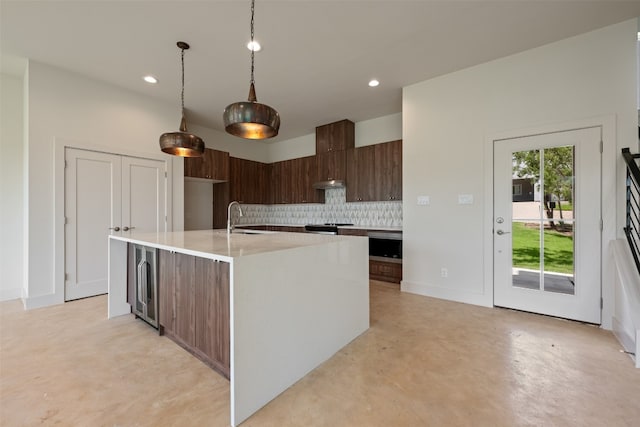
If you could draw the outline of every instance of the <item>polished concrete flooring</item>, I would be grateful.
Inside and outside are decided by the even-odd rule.
[[[371,328],[247,420],[242,426],[636,426],[640,425],[640,374],[610,332],[588,325],[514,311],[479,307],[401,293],[394,286],[371,282]],[[26,312],[19,301],[0,302],[0,426],[228,426],[229,382],[133,316],[106,320],[106,297],[102,296]]]

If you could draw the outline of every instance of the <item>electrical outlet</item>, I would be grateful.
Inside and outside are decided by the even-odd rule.
[[[446,268],[441,268],[441,277],[446,278],[448,277],[448,269]]]

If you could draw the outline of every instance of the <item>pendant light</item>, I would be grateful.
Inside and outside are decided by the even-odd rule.
[[[169,154],[184,157],[199,157],[203,155],[205,148],[204,141],[199,137],[187,131],[184,109],[184,51],[190,48],[189,44],[181,41],[176,43],[181,52],[182,75],[181,86],[181,100],[182,116],[179,131],[166,133],[162,134],[159,140],[159,143],[162,151]]]
[[[247,139],[264,139],[273,137],[278,134],[280,123],[280,118],[278,112],[271,107],[265,104],[258,103],[255,90],[254,71],[254,61],[255,51],[251,48],[251,76],[249,94],[247,102],[238,102],[228,105],[224,111],[223,118],[226,132],[239,137]],[[254,41],[254,16],[255,0],[251,0],[251,23],[250,25],[252,46]]]

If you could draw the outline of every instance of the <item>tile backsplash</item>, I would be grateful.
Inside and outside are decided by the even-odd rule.
[[[288,204],[264,205],[242,204],[244,216],[237,223],[242,224],[300,225],[305,224],[330,222],[351,223],[357,226],[402,227],[402,201],[380,202],[362,202],[346,203],[346,190],[342,188],[325,190],[325,204]]]

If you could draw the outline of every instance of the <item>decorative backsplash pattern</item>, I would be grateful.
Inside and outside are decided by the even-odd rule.
[[[238,224],[258,224],[291,225],[333,223],[352,223],[357,226],[398,227],[402,226],[402,201],[380,202],[368,202],[346,203],[346,190],[342,188],[325,190],[325,204],[292,204],[264,205],[242,204],[244,216],[239,220]]]

